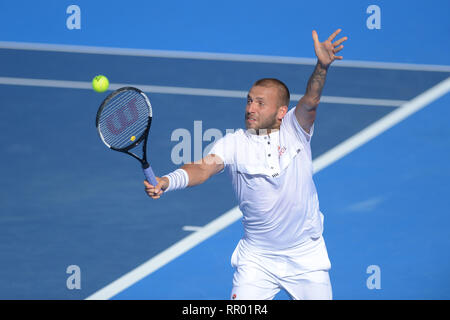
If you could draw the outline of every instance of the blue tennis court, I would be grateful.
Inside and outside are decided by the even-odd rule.
[[[260,30],[275,42],[254,48],[264,38],[234,40],[256,31],[251,23],[239,20],[227,29],[223,18],[212,22],[217,10],[236,18],[252,8],[253,2],[246,3],[237,11],[238,4],[207,6],[201,1],[188,8],[179,1],[164,35],[155,31],[143,48],[140,44],[145,32],[139,30],[167,23],[168,4],[141,4],[143,12],[160,12],[153,21],[135,23],[130,9],[124,9],[121,22],[111,26],[111,33],[136,31],[132,38],[118,42],[109,34],[99,38],[102,27],[95,24],[97,20],[108,23],[107,14],[118,17],[121,9],[115,4],[101,5],[79,0],[82,23],[80,30],[67,30],[65,23],[69,2],[46,1],[48,6],[35,8],[45,22],[32,31],[18,25],[15,34],[0,34],[0,114],[1,136],[0,293],[0,299],[229,299],[233,270],[230,263],[231,255],[243,232],[236,201],[228,176],[223,172],[201,186],[166,194],[156,202],[144,194],[142,171],[137,162],[124,155],[107,150],[97,135],[95,117],[98,106],[110,91],[123,85],[133,85],[145,91],[152,101],[154,115],[149,140],[149,161],[158,176],[176,169],[185,160],[196,161],[215,140],[212,136],[243,127],[246,94],[254,81],[264,77],[277,77],[287,84],[293,97],[291,108],[303,93],[315,63],[310,32],[316,27],[322,39],[340,21],[335,18],[320,25],[306,13],[317,5],[304,5],[298,35],[290,24],[287,33],[278,39],[277,32],[268,25]],[[449,142],[450,62],[443,53],[450,49],[445,41],[431,50],[416,46],[405,57],[396,46],[407,45],[410,35],[398,40],[392,22],[396,17],[415,30],[419,28],[406,18],[399,5],[381,1],[383,24],[382,30],[368,30],[365,25],[367,4],[350,1],[347,14],[333,4],[323,13],[327,17],[343,13],[343,32],[351,38],[343,51],[344,61],[331,66],[318,112],[312,146],[315,175],[321,210],[325,216],[325,238],[332,266],[330,273],[334,299],[450,299],[450,242],[446,232],[450,224],[447,195],[450,190]],[[450,26],[446,18],[439,20],[449,6],[446,1],[436,1],[442,9],[432,11],[424,4],[410,4],[409,10],[427,21],[435,21],[435,25],[448,39]],[[6,14],[0,25],[16,26],[18,4],[4,2],[0,7]],[[105,74],[111,82],[110,90],[104,93],[93,92],[90,82],[97,74]],[[81,289],[69,289],[67,267],[79,266]],[[286,17],[293,19],[293,13],[276,9],[272,26]],[[379,287],[369,289],[373,266],[379,269]],[[299,36],[301,49],[287,41],[283,52],[280,42]],[[264,6],[253,13],[269,18],[270,8]],[[365,51],[367,37],[379,46]],[[344,17],[358,14],[360,25]],[[281,2],[294,9],[300,9],[298,3]],[[288,299],[287,293],[281,292],[275,299]],[[212,35],[224,32],[222,42]],[[180,145],[189,146],[180,154]]]

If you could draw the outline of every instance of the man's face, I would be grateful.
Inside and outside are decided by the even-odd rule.
[[[279,100],[278,89],[274,87],[253,86],[249,92],[247,98],[247,102],[245,116],[245,121],[247,130],[251,129],[256,130],[277,128],[277,115],[279,107]]]

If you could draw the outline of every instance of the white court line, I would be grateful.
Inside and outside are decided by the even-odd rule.
[[[182,230],[187,231],[198,231],[202,229],[204,227],[199,226],[195,226],[185,225],[187,226],[183,226],[182,229]]]
[[[250,62],[309,65],[315,65],[317,61],[315,58],[308,58],[243,54],[217,53],[201,52],[160,50],[106,47],[75,45],[49,44],[41,43],[16,42],[0,41],[0,49],[11,49],[39,51],[98,54],[151,57],[171,58],[180,59],[213,60],[222,61]],[[333,67],[344,67],[397,70],[423,71],[440,72],[450,72],[450,66],[446,65],[413,64],[407,63],[378,62],[368,61],[342,60],[333,62]]]
[[[129,86],[133,86],[139,88],[144,92],[164,94],[173,94],[232,98],[246,98],[248,91],[230,90],[214,89],[162,86],[136,84],[112,83],[109,87],[110,90],[115,90],[122,87]],[[8,77],[0,77],[0,85],[10,85],[31,86],[57,88],[82,89],[87,89],[92,90],[92,82],[60,80],[36,79]],[[379,99],[346,97],[326,96],[322,96],[321,101],[323,103],[345,104],[371,106],[378,106],[399,107],[408,101],[403,100]],[[298,100],[302,95],[298,94],[294,94],[290,98]]]
[[[235,207],[211,222],[200,230],[188,236],[157,255],[146,262],[105,287],[86,298],[89,300],[96,300],[109,299],[178,257],[203,241],[227,227],[241,218],[242,214],[239,209]],[[313,163],[314,169],[315,174],[340,159],[365,143],[371,140],[412,114],[425,107],[438,98],[450,91],[450,77],[426,91],[396,110],[395,110],[352,137],[337,146],[316,159]]]

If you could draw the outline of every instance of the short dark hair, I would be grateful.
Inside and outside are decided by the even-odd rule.
[[[279,96],[281,104],[282,105],[289,106],[290,102],[290,93],[288,87],[281,81],[275,78],[264,78],[256,81],[253,86],[272,87],[277,87],[279,90]]]

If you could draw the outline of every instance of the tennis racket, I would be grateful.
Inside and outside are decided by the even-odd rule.
[[[101,104],[98,110],[96,118],[96,127],[101,139],[110,149],[128,154],[139,161],[142,166],[146,180],[155,187],[157,183],[155,176],[151,167],[147,161],[147,143],[149,131],[152,120],[152,109],[151,104],[148,98],[141,90],[131,87],[123,87],[109,94]],[[138,146],[142,141],[142,159],[130,150]]]

